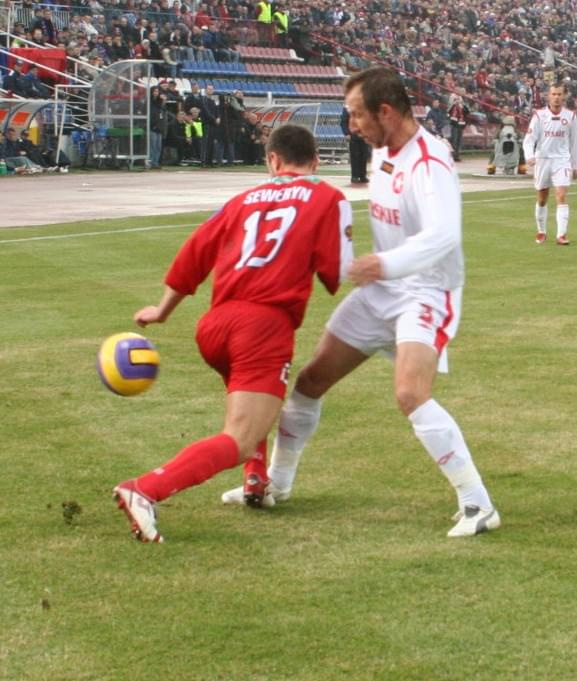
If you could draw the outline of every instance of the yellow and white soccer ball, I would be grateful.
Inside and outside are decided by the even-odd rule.
[[[152,386],[158,374],[160,361],[159,354],[152,342],[140,334],[128,332],[113,335],[104,340],[99,350],[97,358],[97,370],[104,385],[113,392],[122,396],[133,396],[144,392]]]

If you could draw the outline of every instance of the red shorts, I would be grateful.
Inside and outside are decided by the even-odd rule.
[[[280,308],[240,301],[228,301],[206,313],[198,323],[196,340],[201,353],[206,362],[222,375],[228,392],[243,391],[268,393],[284,399],[294,348],[295,332],[290,315]]]

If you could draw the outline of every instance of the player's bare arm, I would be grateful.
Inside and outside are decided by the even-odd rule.
[[[138,326],[145,327],[149,324],[156,323],[162,323],[166,321],[172,312],[183,299],[185,295],[180,293],[173,289],[167,286],[160,302],[157,306],[147,306],[136,312],[133,319]]]

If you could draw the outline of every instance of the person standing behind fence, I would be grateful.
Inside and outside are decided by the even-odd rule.
[[[216,102],[213,98],[214,92],[214,88],[212,84],[206,85],[205,94],[201,99],[201,117],[203,129],[202,165],[205,167],[213,167],[213,158],[217,129],[221,122],[218,107]]]
[[[537,225],[536,244],[542,244],[546,241],[548,210],[547,204],[550,188],[555,187],[557,208],[556,213],[557,233],[556,244],[565,246],[570,243],[567,237],[569,214],[569,206],[567,202],[567,191],[572,179],[577,179],[577,121],[576,114],[564,106],[566,94],[565,85],[555,83],[550,86],[548,92],[548,106],[534,112],[530,125],[523,142],[523,149],[527,165],[534,168],[534,182],[537,193],[537,202],[535,208],[535,216]]]
[[[262,45],[266,45],[272,43],[273,37],[273,7],[270,0],[258,0],[255,4],[255,12],[256,12],[259,42]]]
[[[285,48],[289,45],[288,35],[289,25],[289,16],[283,4],[279,2],[275,6],[275,10],[272,15],[272,21],[275,27],[276,39],[278,46]]]
[[[466,118],[469,113],[468,107],[464,104],[463,99],[459,94],[454,99],[448,113],[451,129],[451,135],[450,140],[453,151],[454,160],[457,162],[461,161],[460,155],[462,143],[463,133],[466,123]]]
[[[162,155],[163,143],[168,131],[168,113],[166,109],[166,95],[162,94],[158,86],[154,86],[150,92],[150,129],[149,133],[150,137],[150,166],[153,168],[160,168]]]
[[[349,124],[350,116],[346,107],[343,107],[340,122],[341,129],[349,144],[349,148],[351,171],[351,184],[364,184],[368,183],[367,170],[367,165],[370,155],[370,149],[362,137],[350,131]]]

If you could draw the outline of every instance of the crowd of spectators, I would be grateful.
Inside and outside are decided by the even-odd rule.
[[[463,96],[471,110],[485,112],[494,123],[500,121],[502,110],[517,114],[518,120],[526,119],[532,109],[543,105],[543,93],[548,80],[564,78],[572,100],[577,93],[573,80],[577,51],[577,3],[573,0],[537,0],[529,4],[516,0],[498,0],[494,2],[479,0],[440,4],[431,0],[418,2],[410,1],[352,0],[341,5],[341,15],[337,22],[319,11],[323,3],[314,3],[308,10],[297,0],[293,0],[298,13],[315,27],[313,49],[322,53],[325,59],[337,59],[347,68],[360,68],[375,59],[391,63],[405,73],[411,89],[426,103],[439,99],[444,110],[449,110],[456,95]],[[323,47],[319,35],[328,40],[328,46]],[[346,51],[345,45],[354,48]]]
[[[572,79],[577,48],[577,0],[536,0],[530,4],[515,0],[475,0],[441,4],[432,0],[278,0],[204,0],[84,0],[78,5],[39,4],[26,0],[18,4],[20,15],[29,19],[16,22],[11,46],[23,45],[22,38],[40,45],[53,45],[65,50],[80,77],[93,79],[96,69],[121,59],[146,57],[159,60],[156,75],[167,78],[179,77],[184,60],[217,61],[238,61],[240,44],[280,45],[293,48],[307,63],[340,65],[348,73],[375,61],[390,63],[403,73],[417,102],[428,105],[438,99],[442,113],[448,114],[458,96],[464,100],[470,112],[485,114],[489,122],[498,123],[505,112],[516,114],[518,123],[526,120],[532,109],[543,105],[543,92],[549,80],[564,78],[570,93],[569,106],[577,90]],[[30,96],[43,96],[42,84],[36,76],[5,76],[3,87]]]
[[[259,121],[256,115],[244,106],[244,92],[236,90],[230,94],[216,96],[213,85],[208,84],[203,93],[196,81],[191,81],[191,91],[184,96],[180,95],[173,80],[166,79],[151,88],[150,143],[150,167],[158,168],[168,163],[182,165],[198,165],[207,168],[241,163],[247,165],[264,165],[264,149],[270,128]]]

